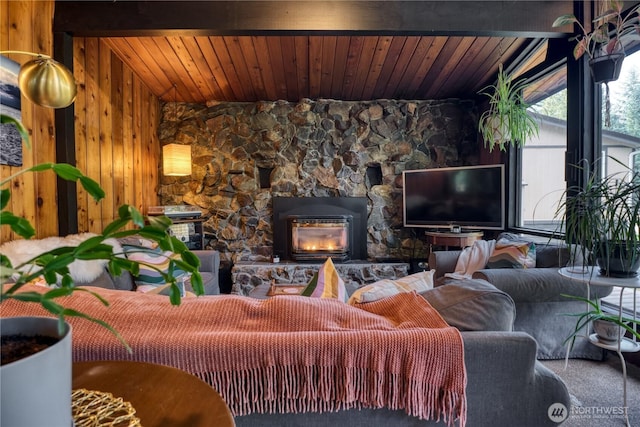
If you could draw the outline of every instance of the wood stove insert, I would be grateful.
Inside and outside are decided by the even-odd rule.
[[[273,254],[284,261],[309,262],[322,262],[330,256],[334,262],[344,262],[367,259],[367,198],[353,197],[273,197]],[[326,241],[316,245],[315,249],[307,245],[314,237],[324,237]]]
[[[292,216],[288,218],[291,256],[294,261],[306,261],[323,260],[330,256],[335,261],[343,261],[350,258],[350,225],[353,217],[345,215],[332,217],[318,217]]]

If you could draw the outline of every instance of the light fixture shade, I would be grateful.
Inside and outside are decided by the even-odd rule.
[[[22,65],[20,71],[18,78],[18,84],[23,94],[31,101],[41,106],[53,108],[63,108],[69,106],[75,99],[77,90],[73,75],[70,70],[58,62],[50,58],[39,57]]]
[[[191,145],[172,144],[168,144],[163,147],[163,173],[167,176],[183,176],[190,175],[192,170],[191,155]]]

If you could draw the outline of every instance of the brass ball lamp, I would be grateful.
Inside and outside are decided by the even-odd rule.
[[[22,51],[2,51],[1,54],[23,54],[36,56],[36,58],[21,65],[18,77],[18,84],[22,93],[32,102],[43,107],[54,108],[63,108],[68,106],[74,102],[77,92],[76,86],[72,72],[65,66],[46,55]]]

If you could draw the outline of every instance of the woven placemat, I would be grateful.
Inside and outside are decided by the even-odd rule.
[[[132,405],[121,398],[115,397],[110,393],[84,389],[75,389],[72,394],[72,413],[75,427],[141,427],[140,421],[135,415],[135,410]]]

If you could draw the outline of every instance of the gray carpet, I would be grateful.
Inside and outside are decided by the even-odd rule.
[[[561,426],[566,427],[594,427],[625,426],[624,416],[620,415],[623,405],[623,386],[622,365],[616,353],[609,353],[603,362],[574,359],[570,359],[566,368],[564,360],[542,361],[545,366],[561,377],[567,386],[572,396],[573,406],[570,410],[570,416]],[[627,363],[627,403],[630,426],[640,427],[640,367]]]

